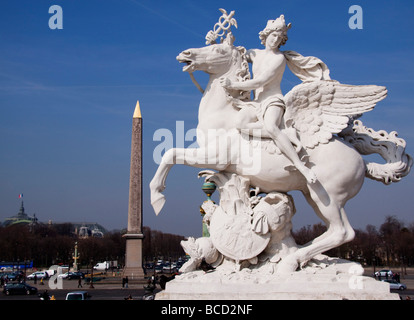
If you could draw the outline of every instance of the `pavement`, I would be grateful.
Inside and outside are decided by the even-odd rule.
[[[105,289],[123,289],[122,284],[122,276],[99,276],[103,278],[92,283],[94,288]],[[147,283],[146,279],[139,278],[137,279],[129,278],[128,284],[128,288],[132,289],[137,288],[142,289]],[[78,290],[78,279],[66,280],[68,279],[63,279],[62,283],[63,289],[74,290]],[[31,280],[25,281],[29,284],[36,287],[40,290],[48,289],[48,287],[53,287],[53,284],[49,285],[49,279],[43,281],[43,286],[38,279],[36,284]],[[90,288],[90,283],[85,282],[85,279],[82,279],[82,288],[86,289]]]

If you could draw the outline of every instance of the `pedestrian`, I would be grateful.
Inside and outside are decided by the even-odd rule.
[[[125,288],[128,288],[128,276],[126,276],[125,279]]]
[[[78,282],[78,288],[82,288],[82,281],[81,277],[79,277]]]
[[[50,296],[49,295],[48,290],[45,290],[42,296],[43,300],[50,300]]]

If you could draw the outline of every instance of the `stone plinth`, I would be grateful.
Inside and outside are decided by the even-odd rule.
[[[399,295],[390,293],[389,284],[378,281],[372,278],[359,275],[362,268],[359,264],[337,259],[333,263],[327,266],[306,268],[302,270],[289,274],[280,275],[267,273],[266,270],[256,270],[244,269],[238,272],[232,271],[228,268],[218,268],[212,272],[205,273],[201,270],[188,273],[178,276],[173,280],[167,283],[165,290],[156,295],[156,300],[292,300],[399,300]]]
[[[128,257],[126,260],[126,264],[124,268],[123,276],[128,276],[129,279],[133,280],[137,278],[142,279],[144,278],[144,271],[142,267],[142,244],[143,234],[125,234],[124,236],[126,239],[126,257]]]

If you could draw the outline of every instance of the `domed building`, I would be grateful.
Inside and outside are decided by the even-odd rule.
[[[18,224],[33,224],[37,223],[38,219],[37,219],[35,214],[31,217],[25,213],[24,204],[22,200],[19,212],[14,216],[5,219],[2,226],[6,226]]]
[[[5,227],[19,224],[20,225],[27,225],[31,227],[38,224],[60,226],[64,226],[64,229],[60,228],[61,232],[63,230],[81,238],[86,238],[90,237],[99,238],[103,238],[104,234],[108,232],[104,227],[97,223],[87,222],[53,222],[50,219],[47,224],[38,221],[38,219],[34,213],[32,217],[25,213],[24,204],[22,200],[19,211],[16,215],[6,218],[2,223],[0,220],[0,225]]]

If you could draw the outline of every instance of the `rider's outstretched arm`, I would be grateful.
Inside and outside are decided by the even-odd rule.
[[[222,78],[221,77],[220,82],[222,86],[228,89],[248,91],[249,90],[255,90],[263,87],[273,80],[275,76],[275,72],[271,70],[270,70],[266,72],[265,72],[259,76],[253,79],[251,79],[241,82],[233,81],[227,78]]]

